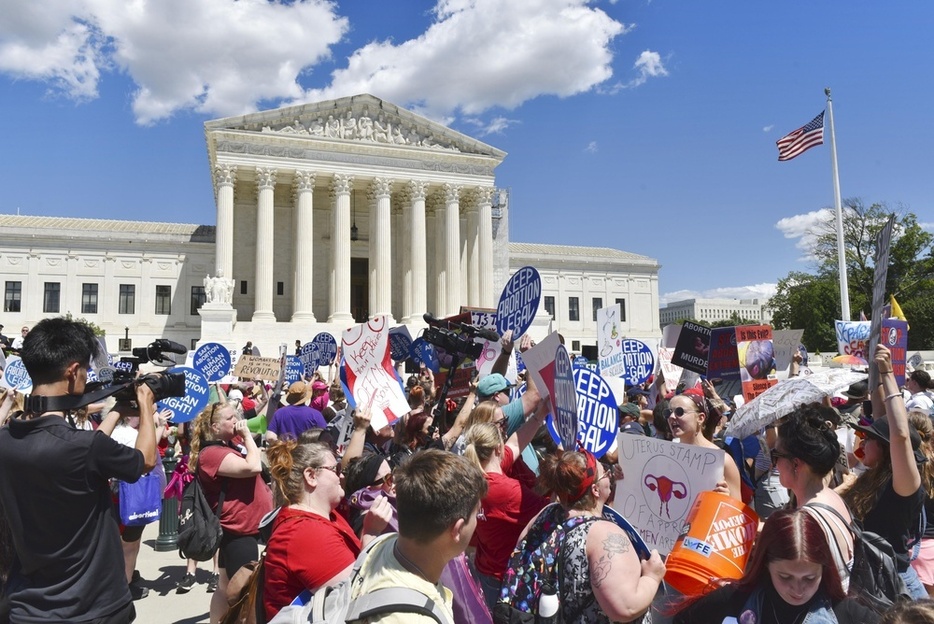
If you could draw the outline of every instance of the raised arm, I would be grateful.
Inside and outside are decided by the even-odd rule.
[[[921,486],[921,479],[911,444],[907,411],[903,396],[898,387],[892,367],[890,351],[884,345],[878,344],[874,356],[874,363],[877,367],[882,390],[890,436],[889,440],[893,479],[893,490],[902,497],[914,495]]]
[[[353,429],[344,453],[341,459],[342,468],[346,468],[352,459],[362,455],[364,446],[367,429],[370,425],[370,414],[368,409],[363,408],[359,408],[353,412]]]
[[[491,373],[498,373],[504,376],[507,371],[509,362],[513,349],[513,334],[512,330],[507,330],[502,336],[500,341],[501,347],[501,351],[494,364]]]

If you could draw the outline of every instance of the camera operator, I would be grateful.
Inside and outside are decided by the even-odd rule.
[[[124,447],[104,433],[76,429],[66,422],[67,409],[28,413],[0,431],[0,502],[13,539],[16,565],[6,586],[12,622],[57,622],[113,624],[131,622],[135,615],[124,571],[124,559],[108,479],[116,478],[133,483],[156,465],[157,455],[153,416],[154,394],[146,382],[134,387],[141,418],[135,448]],[[88,365],[99,346],[90,326],[61,317],[41,320],[24,339],[22,360],[33,381],[33,397],[56,398],[60,404],[79,398],[85,391]]]

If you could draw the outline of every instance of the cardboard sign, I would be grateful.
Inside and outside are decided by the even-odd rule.
[[[525,352],[522,357],[528,372],[532,379],[542,398],[548,398],[551,394],[554,384],[554,363],[556,350],[561,343],[557,333],[553,332]]]
[[[409,405],[393,366],[389,350],[389,334],[388,316],[375,316],[368,323],[354,326],[344,331],[342,337],[342,350],[346,385],[353,397],[356,405],[369,406],[371,414],[371,427],[376,431],[396,421],[410,411]]]
[[[776,367],[772,339],[772,327],[767,324],[757,326],[741,326],[736,328],[737,351],[744,399],[748,402],[778,382],[775,376]]]
[[[842,355],[853,355],[859,357],[868,362],[870,359],[869,350],[871,321],[847,321],[835,320],[835,327],[836,335],[838,346],[838,353]]]
[[[330,333],[322,332],[315,336],[312,342],[318,347],[318,366],[330,366],[334,361],[337,351],[337,343],[335,338]]]
[[[203,373],[193,368],[176,366],[166,372],[177,373],[181,372],[185,374],[185,382],[186,394],[182,397],[168,397],[156,403],[158,407],[172,412],[172,420],[175,424],[190,422],[208,405],[210,390],[209,382]]]
[[[671,348],[660,347],[658,353],[658,370],[664,379],[667,392],[674,391],[682,375],[684,369],[672,363],[673,351]]]
[[[734,327],[712,329],[706,377],[711,378],[718,378],[726,380],[736,380],[740,379],[739,365],[736,344],[736,335]]]
[[[513,338],[517,339],[526,332],[531,325],[538,309],[541,295],[541,277],[535,268],[528,266],[517,270],[508,281],[502,292],[497,308],[496,329],[501,336],[508,330],[513,330]]]
[[[192,360],[192,367],[201,372],[206,377],[208,382],[215,382],[220,380],[229,373],[231,365],[231,358],[229,350],[221,344],[210,342],[202,345],[195,351]]]
[[[682,326],[672,358],[672,363],[686,369],[702,374],[706,374],[711,336],[711,329],[707,327],[686,321]]]
[[[774,353],[776,364],[776,369],[778,378],[787,378],[792,360],[793,356],[798,353],[804,330],[773,330],[773,339]],[[802,360],[802,367],[806,365]]]
[[[32,381],[20,357],[12,355],[7,358],[7,364],[3,371],[2,380],[4,387],[13,389],[23,394],[29,394],[32,390]]]
[[[633,524],[649,548],[657,548],[662,556],[667,555],[684,529],[684,521],[697,494],[705,490],[712,490],[722,478],[725,454],[723,450],[676,443],[654,438],[620,433],[618,437],[619,464],[625,477],[618,481],[613,507]]]
[[[260,378],[264,380],[275,382],[279,380],[281,369],[280,358],[272,357],[261,357],[249,355],[241,355],[238,360],[234,372],[234,376],[241,379],[251,379]]]
[[[906,358],[908,331],[908,322],[895,319],[882,319],[880,343],[891,351],[891,363],[896,380],[899,387],[904,386],[906,373]]]
[[[598,365],[602,375],[609,377],[615,377],[622,376],[626,370],[623,354],[621,329],[619,324],[620,314],[620,304],[615,304],[597,310]]]
[[[578,439],[586,449],[599,458],[609,451],[615,442],[618,429],[618,421],[617,400],[607,380],[588,368],[574,367],[573,373],[577,398],[577,417]],[[564,444],[553,418],[546,418],[546,424],[555,442]],[[564,445],[565,449],[574,448]]]

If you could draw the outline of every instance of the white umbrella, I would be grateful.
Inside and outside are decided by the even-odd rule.
[[[793,411],[801,405],[819,401],[857,382],[867,378],[867,374],[844,369],[835,369],[826,370],[806,376],[800,376],[781,381],[738,409],[726,427],[726,433],[732,437],[742,438],[753,434]]]

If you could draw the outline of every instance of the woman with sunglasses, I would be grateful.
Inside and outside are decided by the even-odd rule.
[[[210,624],[217,624],[227,609],[226,589],[229,579],[243,566],[258,559],[258,535],[260,519],[272,509],[272,498],[269,488],[261,477],[261,454],[247,426],[247,421],[240,419],[234,406],[225,402],[211,404],[195,418],[192,431],[189,470],[200,480],[206,499],[212,508],[216,509],[222,489],[224,497],[220,520],[223,531],[218,560],[220,568],[218,591],[214,592],[210,606]],[[245,456],[234,443],[236,439],[246,450]]]
[[[547,578],[546,572],[553,567],[558,574],[556,592],[559,600],[561,621],[567,624],[605,624],[611,622],[641,622],[652,602],[666,571],[662,558],[655,549],[647,560],[641,562],[628,537],[617,524],[602,519],[603,508],[610,496],[612,474],[588,451],[566,451],[545,457],[541,462],[539,481],[542,487],[553,493],[559,502],[543,509],[524,531],[509,564],[499,602],[529,607],[534,614],[538,611],[537,596],[527,594],[527,586],[514,582],[529,568],[542,571],[540,578]],[[558,541],[554,533],[563,525],[564,539]]]
[[[543,423],[548,403],[542,402],[537,411],[516,433],[506,438],[506,420],[500,409],[498,419],[491,422],[473,424],[467,430],[465,456],[484,471],[488,484],[488,494],[482,499],[479,519],[471,544],[476,547],[475,563],[486,603],[491,610],[499,596],[503,573],[521,532],[549,501],[533,491],[534,481],[520,479],[517,471],[521,452],[530,442]]]
[[[387,499],[379,499],[367,512],[363,521],[363,534],[360,540],[347,522],[335,511],[345,495],[341,482],[341,467],[328,445],[320,442],[300,444],[294,441],[284,441],[267,448],[271,475],[275,481],[282,506],[273,523],[265,557],[264,606],[268,620],[306,588],[313,592],[322,587],[334,585],[348,577],[361,548],[382,532],[392,511]]]
[[[927,460],[920,450],[921,439],[909,422],[905,402],[895,379],[889,350],[881,344],[876,347],[874,358],[881,384],[877,390],[883,400],[885,414],[879,414],[869,426],[853,426],[863,436],[856,455],[867,468],[842,496],[852,513],[862,524],[865,530],[877,533],[886,539],[893,547],[899,572],[913,598],[926,598],[927,594],[915,571],[910,565],[910,543],[918,530],[925,493],[922,487],[919,465]]]
[[[663,413],[668,422],[672,435],[678,442],[710,449],[720,448],[712,440],[721,416],[720,411],[704,395],[703,390],[691,388],[671,398],[667,408]],[[741,501],[741,479],[738,467],[729,453],[725,453],[724,464],[724,477],[714,490]]]
[[[355,532],[359,534],[362,529],[366,511],[381,498],[387,499],[392,507],[392,515],[384,532],[398,532],[397,516],[395,512],[395,489],[391,467],[387,459],[379,455],[372,454],[355,458],[349,463],[344,473],[344,488],[346,492],[348,520]]]
[[[849,586],[849,571],[852,567],[853,557],[853,537],[848,527],[852,519],[845,502],[829,485],[828,477],[841,457],[842,450],[833,425],[832,416],[826,412],[831,409],[816,403],[800,407],[787,417],[777,430],[777,436],[774,448],[770,450],[772,464],[778,472],[780,484],[793,493],[795,506],[804,508],[819,524],[831,549],[832,556],[845,592]],[[843,521],[835,514],[821,505],[829,506],[843,517]]]

